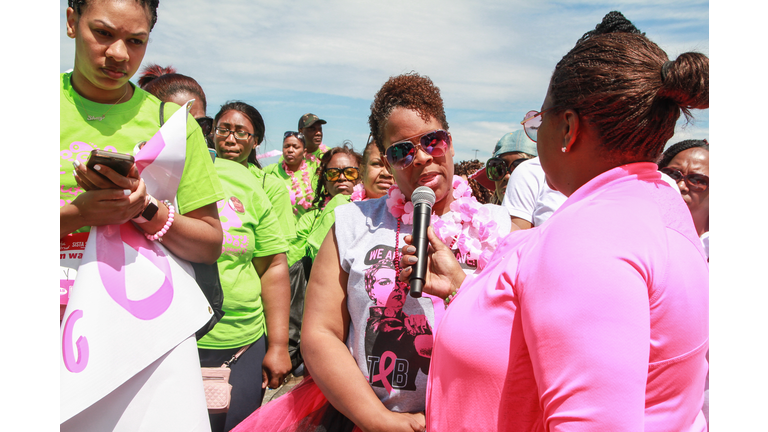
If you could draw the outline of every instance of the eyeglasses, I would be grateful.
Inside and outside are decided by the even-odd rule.
[[[435,157],[439,157],[444,155],[451,144],[451,138],[449,133],[444,130],[436,130],[424,134],[411,137],[393,144],[387,148],[386,153],[387,160],[392,167],[400,169],[408,168],[412,163],[419,148],[429,155]],[[414,138],[419,138],[418,143],[413,142]]]
[[[353,181],[359,179],[359,171],[357,167],[350,167],[341,168],[327,168],[324,173],[325,180],[332,182],[336,182],[340,180],[342,172],[347,180]]]
[[[531,158],[520,158],[513,161],[508,165],[504,159],[496,157],[492,157],[486,164],[486,174],[489,180],[494,181],[501,181],[507,173],[511,173],[518,165]]]
[[[676,182],[684,180],[690,189],[699,191],[703,191],[707,189],[709,184],[709,177],[706,175],[696,173],[692,173],[685,175],[678,169],[670,167],[665,167],[660,169],[661,172],[668,175]]]
[[[540,112],[533,110],[529,111],[525,116],[523,121],[520,122],[524,127],[525,133],[532,141],[537,142],[537,134],[538,130],[541,125],[543,119],[542,115],[546,112],[556,108],[558,106],[554,106]]]
[[[213,125],[213,119],[210,117],[205,116],[196,119],[202,130],[204,136],[205,136],[209,135],[212,129]]]
[[[235,135],[235,139],[240,140],[245,140],[254,135],[245,131],[239,130],[241,131],[236,131],[230,130],[226,128],[220,127],[215,128],[216,135],[225,139],[229,137],[231,133]]]
[[[304,136],[301,132],[287,131],[284,134],[284,140],[289,137],[292,136],[293,136],[299,139],[300,140],[304,140]]]

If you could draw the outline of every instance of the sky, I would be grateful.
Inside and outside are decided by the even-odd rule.
[[[296,129],[299,117],[309,111],[329,122],[324,127],[324,144],[335,147],[347,139],[361,152],[369,134],[367,121],[373,96],[389,77],[412,71],[429,76],[441,91],[456,152],[455,161],[473,159],[488,160],[497,141],[505,134],[522,128],[520,122],[527,111],[540,109],[553,68],[585,32],[594,28],[610,10],[619,10],[673,59],[682,52],[695,51],[709,55],[709,1],[684,0],[673,3],[655,0],[606,2],[553,1],[385,1],[333,0],[320,3],[301,0],[257,2],[250,0],[162,0],[143,64],[173,65],[178,72],[195,78],[206,91],[208,116],[214,116],[224,102],[235,99],[255,105],[266,121],[265,141],[257,151],[261,153],[281,149],[283,132]],[[682,120],[669,144],[688,138],[709,138],[709,110],[695,110],[695,122],[685,127]],[[60,73],[74,66],[74,42],[65,36],[65,1],[60,2]],[[278,158],[264,158],[263,163],[275,162]]]
[[[768,327],[766,278],[762,270],[768,260],[768,232],[763,229],[768,203],[763,197],[762,161],[768,160],[768,146],[762,145],[761,126],[766,121],[762,108],[768,89],[758,77],[765,67],[758,42],[766,39],[764,31],[768,4],[762,2],[702,1],[496,1],[327,1],[322,3],[302,1],[162,0],[144,63],[170,64],[198,80],[207,93],[210,116],[228,99],[241,99],[258,107],[267,122],[266,151],[279,148],[283,131],[295,129],[299,116],[311,111],[327,121],[324,143],[335,146],[347,138],[360,150],[368,135],[367,119],[373,95],[390,76],[413,71],[430,76],[441,90],[457,152],[456,161],[477,157],[484,162],[503,133],[518,130],[525,111],[540,108],[554,66],[584,32],[591,30],[610,10],[619,10],[672,58],[691,50],[710,55],[710,34],[712,28],[711,103],[714,117],[711,135],[712,252],[710,297],[711,341],[711,422],[732,430],[754,430],[765,423],[763,414],[768,398],[768,373],[764,330]],[[53,323],[59,307],[48,290],[58,275],[56,242],[29,240],[55,237],[54,209],[36,203],[58,203],[57,189],[47,186],[58,182],[59,153],[44,151],[46,142],[57,141],[57,128],[37,119],[58,119],[59,74],[73,66],[74,44],[64,33],[65,0],[60,0],[58,11],[51,5],[7,21],[4,59],[15,59],[0,68],[7,104],[0,104],[0,118],[8,145],[5,169],[0,172],[5,184],[27,194],[7,193],[7,211],[0,217],[8,228],[6,238],[10,301],[33,305],[40,319],[30,320],[29,308],[5,308],[10,321],[23,322],[27,331],[6,333],[6,344],[18,352],[38,352],[27,362],[38,366],[40,384],[56,382],[59,332]],[[15,389],[36,402],[14,409],[50,427],[57,425],[58,392],[40,392],[20,374]],[[686,138],[710,138],[709,109],[694,112],[696,122],[684,128],[680,124],[670,144]],[[40,405],[50,408],[41,416]],[[12,355],[7,365],[16,364]]]

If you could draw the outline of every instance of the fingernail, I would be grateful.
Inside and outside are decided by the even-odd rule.
[[[95,165],[94,168],[96,171],[100,171],[101,167],[100,165]]]
[[[416,252],[416,248],[413,246],[408,246],[406,249],[406,253],[411,254],[412,254]]]
[[[75,160],[73,163],[74,168],[78,168],[81,164],[78,160]]]
[[[126,189],[125,191],[124,189],[124,193],[126,196],[130,196],[131,192],[130,190]]]
[[[414,264],[418,261],[417,257],[415,257],[411,256],[413,257],[408,257],[408,263],[413,264]]]

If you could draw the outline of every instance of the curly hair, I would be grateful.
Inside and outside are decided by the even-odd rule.
[[[195,96],[202,106],[204,112],[207,108],[207,103],[204,91],[197,81],[190,77],[176,72],[176,69],[171,66],[163,67],[156,64],[150,64],[144,68],[138,82],[139,87],[155,96],[162,101],[166,101],[177,94],[184,93],[189,93]]]
[[[214,127],[216,127],[220,118],[229,110],[234,110],[239,112],[249,119],[254,128],[254,133],[257,145],[263,141],[265,133],[265,124],[263,118],[258,110],[254,107],[242,101],[227,101],[221,108],[214,118]],[[251,152],[248,156],[248,163],[254,164],[260,169],[262,168],[256,156],[256,146],[254,146]]]
[[[316,172],[317,176],[317,182],[314,186],[315,196],[312,203],[314,208],[321,209],[325,206],[325,199],[330,196],[325,187],[325,181],[324,176],[327,166],[330,162],[333,156],[340,153],[344,153],[355,160],[358,168],[360,167],[362,156],[353,149],[351,141],[345,140],[342,146],[333,147],[323,154]]]
[[[571,51],[561,59],[552,75],[549,91],[555,112],[571,109],[595,126],[601,138],[606,158],[617,163],[625,163],[656,160],[668,140],[673,136],[675,125],[682,111],[689,122],[691,118],[690,109],[708,108],[708,57],[699,53],[685,53],[670,63],[665,52],[641,33],[618,12],[610,12],[594,30],[585,34]]]
[[[394,108],[399,107],[417,111],[422,119],[429,121],[432,117],[439,122],[444,130],[448,131],[448,123],[446,119],[443,102],[439,88],[435,86],[429,77],[422,76],[415,72],[411,73],[390,77],[376,94],[371,105],[371,113],[368,120],[371,134],[382,155],[385,155],[383,131],[386,123]]]
[[[690,139],[679,142],[667,148],[660,157],[657,164],[660,169],[668,166],[671,161],[675,156],[683,151],[693,148],[702,148],[709,151],[709,145],[707,139],[701,140]]]
[[[159,5],[159,0],[134,0],[149,11],[151,16],[150,23],[150,32],[153,28],[157,21],[157,9]],[[68,6],[72,8],[78,15],[82,15],[82,11],[86,8],[87,4],[87,0],[68,0]]]

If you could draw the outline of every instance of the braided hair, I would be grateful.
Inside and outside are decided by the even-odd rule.
[[[708,108],[708,59],[704,54],[690,52],[682,54],[673,62],[668,61],[666,53],[642,33],[619,12],[611,12],[591,31],[582,36],[572,50],[561,59],[552,75],[549,92],[556,112],[571,109],[595,127],[601,139],[606,158],[617,164],[645,161],[654,162],[662,151],[665,144],[673,135],[675,126],[681,112],[691,121],[690,109]]]

